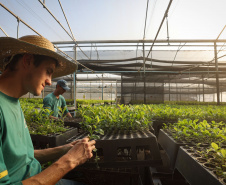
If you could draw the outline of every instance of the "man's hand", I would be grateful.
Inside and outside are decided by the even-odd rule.
[[[70,143],[73,145],[74,143],[74,146],[70,149],[66,155],[69,155],[71,159],[74,159],[74,163],[75,167],[81,164],[82,164],[92,157],[93,155],[92,151],[95,149],[95,140],[93,140],[89,141],[89,138],[83,138],[83,139]]]
[[[69,112],[65,115],[68,117],[72,117],[71,113]]]

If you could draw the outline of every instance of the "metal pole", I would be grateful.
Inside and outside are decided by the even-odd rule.
[[[18,21],[17,30],[17,40],[19,37],[19,26],[20,20],[17,16],[17,23]]]
[[[21,22],[31,29],[33,31],[40,36],[42,35],[40,34],[35,30],[27,24],[21,19],[12,12],[1,3],[0,2],[0,6],[1,6],[6,10],[12,15],[16,18],[20,20],[20,22]]]
[[[9,37],[7,33],[0,27],[0,28],[4,34],[8,37]]]
[[[169,81],[169,102],[171,100],[170,93],[170,78]],[[169,76],[168,75],[168,77],[169,77]]]
[[[74,73],[73,76],[74,76],[73,80],[74,86],[74,104],[75,110],[77,109],[76,96],[76,76],[77,78],[76,73]],[[74,48],[76,50],[74,51],[75,57],[75,61],[77,57],[77,49],[76,44]],[[75,117],[76,115],[76,111],[74,113]]]
[[[146,72],[145,62],[146,64],[145,55],[145,47],[143,42],[143,59],[144,65],[143,63],[144,67],[144,104],[146,104],[146,77],[145,70]]]
[[[158,30],[153,42],[148,54],[147,57],[147,59],[149,55],[152,50],[153,47],[156,40],[161,29],[161,28],[166,16],[168,15],[168,12],[172,2],[172,0],[170,0],[170,1],[166,10],[163,18]],[[169,42],[168,40],[167,42]]]
[[[203,103],[205,98],[204,97],[204,78],[202,74],[203,87]]]
[[[112,82],[111,84],[111,102],[112,100]]]
[[[216,81],[217,95],[217,105],[220,105],[220,100],[219,97],[220,99],[219,85],[219,81],[218,66],[217,53],[216,42],[214,42],[214,48],[215,60],[216,74]]]
[[[123,97],[124,99],[123,94],[123,75],[121,73],[121,99],[120,103],[123,104],[124,104]]]
[[[73,99],[73,87],[72,89],[73,85],[72,87],[73,83],[71,80],[71,84],[70,82],[71,86],[71,88],[70,99]],[[72,80],[73,75],[70,75],[71,77]]]
[[[137,87],[136,89],[137,81],[135,78],[135,101],[137,101],[137,89],[136,91]]]
[[[90,101],[91,99],[91,81],[90,83]]]
[[[117,95],[117,79],[116,82],[115,94],[116,106],[118,104]]]
[[[181,87],[180,89],[180,102],[181,100]]]
[[[197,89],[196,87],[196,100],[198,100],[198,96]]]
[[[102,75],[102,101],[103,99],[103,73]]]

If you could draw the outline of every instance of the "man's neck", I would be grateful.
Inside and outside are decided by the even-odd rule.
[[[27,93],[23,88],[21,84],[16,75],[12,72],[4,72],[0,77],[0,82],[1,80],[0,87],[0,91],[5,94],[12,97],[17,98],[19,98]]]
[[[58,99],[59,99],[59,95],[60,95],[57,91],[56,89],[53,93],[56,97]]]

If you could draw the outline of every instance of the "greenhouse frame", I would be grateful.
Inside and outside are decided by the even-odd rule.
[[[36,96],[29,92],[18,99],[21,114],[24,122],[21,128],[26,130],[27,136],[25,141],[30,143],[29,147],[35,155],[29,158],[36,161],[40,172],[18,179],[16,175],[10,171],[0,171],[0,183],[23,183],[25,179],[30,182],[32,176],[41,184],[35,176],[41,172],[46,179],[56,184],[60,178],[70,182],[74,181],[90,185],[226,185],[226,59],[226,23],[225,0],[191,0],[187,1],[173,0],[118,0],[76,1],[72,0],[64,1],[32,0],[28,1],[22,0],[0,0],[0,37],[10,37],[18,39],[26,35],[35,35],[47,38],[53,45],[55,52],[65,58],[77,70],[65,69],[64,73],[69,75],[53,78],[49,84],[45,84],[40,95]],[[55,177],[58,167],[56,161],[66,156],[78,160],[69,153],[74,149],[86,159],[70,171],[63,170]],[[0,136],[0,164],[4,164],[9,155],[5,156],[2,146],[6,146],[4,132],[16,131],[15,126],[5,128],[9,123],[3,117],[1,99],[0,102]],[[65,98],[65,106],[58,106],[57,118],[53,116],[55,111],[51,108],[43,106],[43,99],[52,92],[58,101],[61,94]],[[46,155],[46,161],[38,160],[35,153],[42,150],[54,152],[54,159]],[[66,84],[70,89],[65,90],[62,86],[60,95],[55,95],[58,80],[66,80]],[[4,73],[2,65],[0,69],[0,82]],[[6,51],[0,39],[1,53]],[[89,158],[86,152],[93,147],[88,153],[94,155]],[[75,148],[80,146],[84,154]],[[12,143],[20,141],[18,136]],[[22,164],[27,170],[30,165]],[[44,169],[50,169],[51,175]],[[0,95],[5,94],[0,91]]]

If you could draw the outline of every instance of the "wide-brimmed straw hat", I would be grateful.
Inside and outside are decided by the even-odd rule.
[[[24,36],[18,39],[13,38],[9,37],[0,37],[0,71],[4,72],[3,71],[4,67],[4,58],[18,54],[28,53],[31,54],[43,55],[51,57],[55,59],[59,62],[60,66],[56,68],[53,74],[53,78],[63,76],[74,73],[76,71],[77,67],[76,63],[73,62],[69,60],[57,53],[56,53],[53,45],[50,41],[43,37],[36,35],[27,35],[29,36]]]

